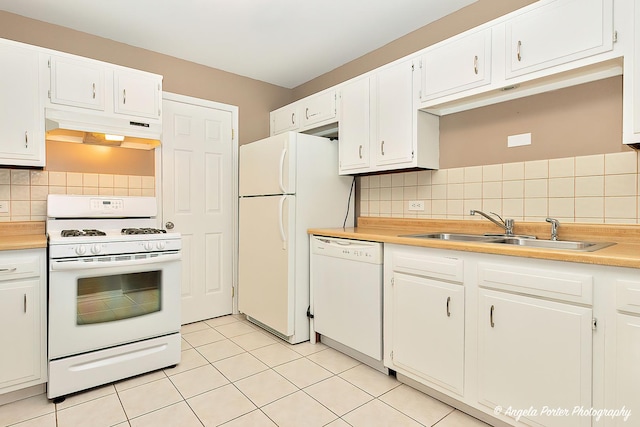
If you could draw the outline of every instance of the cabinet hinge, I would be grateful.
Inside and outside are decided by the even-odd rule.
[[[391,351],[390,356],[390,357],[393,362],[394,358],[394,353],[395,352]]]
[[[161,109],[158,109],[158,116],[161,117]]]
[[[391,286],[394,286],[394,278],[391,278]]]
[[[414,151],[412,151],[411,155],[412,161],[414,158]]]
[[[161,86],[159,82],[158,87],[158,91],[162,90],[161,89]]]
[[[235,138],[235,130],[236,129],[232,128],[232,133],[231,137],[232,135],[232,140],[236,139]]]
[[[48,62],[48,68],[51,68],[51,59],[48,59],[47,64]]]
[[[597,318],[592,318],[592,330],[597,330]]]
[[[48,98],[51,99],[51,92],[52,91],[48,90]]]
[[[412,73],[413,72],[415,68],[415,66],[412,62],[411,69]]]
[[[235,288],[236,287],[232,286],[232,299],[235,295]]]
[[[617,43],[618,39],[618,32],[615,30],[614,29],[613,36],[613,43]]]

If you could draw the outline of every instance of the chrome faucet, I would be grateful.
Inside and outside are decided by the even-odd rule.
[[[489,212],[498,218],[500,222],[481,211],[477,210],[471,210],[469,215],[475,215],[476,213],[481,215],[495,224],[504,229],[507,236],[513,236],[514,219],[504,219],[499,215],[493,212]]]
[[[551,225],[551,240],[555,240],[554,241],[558,240],[557,232],[560,225],[559,221],[553,218],[548,217],[547,219],[546,217],[546,222],[549,222]]]

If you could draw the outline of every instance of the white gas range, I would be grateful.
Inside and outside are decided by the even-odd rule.
[[[181,234],[157,229],[157,206],[155,197],[49,195],[47,206],[48,262],[49,266],[48,343],[49,371],[48,397],[53,399],[85,389],[176,364],[180,361],[181,338],[180,333]]]

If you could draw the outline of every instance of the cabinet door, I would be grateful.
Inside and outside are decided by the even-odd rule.
[[[40,283],[38,279],[20,281],[0,282],[0,322],[3,326],[0,330],[0,345],[2,349],[2,362],[0,366],[0,389],[39,379],[43,374],[41,370],[42,361],[41,346],[41,334],[39,292]]]
[[[636,425],[640,419],[640,363],[637,362],[640,360],[640,316],[634,316],[618,313],[616,316],[617,333],[616,340],[616,408],[624,408],[631,411],[630,419],[626,420],[622,417],[616,417],[615,422],[616,426]]]
[[[392,292],[393,315],[392,326],[392,358],[393,364],[438,385],[463,395],[464,350],[464,290],[463,286],[400,273],[394,273]]]
[[[532,407],[540,411],[543,407],[571,409],[577,407],[591,408],[592,360],[592,309],[489,290],[480,290],[479,296],[478,343],[478,392],[480,402],[493,410],[497,407],[523,409]],[[529,420],[543,426],[591,426],[591,417],[571,416],[549,416],[541,415],[535,416],[524,415]]]
[[[271,112],[271,135],[276,135],[284,132],[298,129],[298,104],[291,104],[275,111]]]
[[[373,78],[375,93],[375,117],[377,128],[374,152],[375,152],[375,163],[383,169],[385,165],[395,165],[412,162],[414,155],[413,126],[413,118],[416,114],[413,105],[413,61],[405,61],[378,72]]]
[[[32,166],[44,166],[45,162],[44,149],[44,109],[40,107],[38,60],[38,55],[36,51],[9,44],[0,43],[0,164],[9,165]]]
[[[306,127],[318,123],[329,120],[336,117],[336,92],[332,90],[327,92],[307,98],[301,101],[301,108],[302,120],[301,127]]]
[[[51,73],[51,86],[50,99],[51,103],[78,107],[103,111],[105,110],[104,87],[105,83],[105,69],[100,65],[90,61],[84,61],[67,58],[52,57],[50,61]]]
[[[370,89],[369,78],[364,78],[344,85],[340,91],[340,115],[339,130],[340,134],[339,143],[339,166],[340,174],[347,174],[362,171],[369,167],[370,110]]]
[[[572,61],[612,49],[613,37],[613,12],[612,0],[569,0],[553,2],[517,17],[506,23],[507,58],[506,63],[506,78],[513,77]]]
[[[114,71],[114,83],[115,111],[116,113],[149,118],[158,119],[161,114],[160,108],[161,86],[161,80],[147,75],[118,71]]]
[[[429,51],[424,55],[423,70],[423,89],[421,99],[425,101],[488,84],[491,80],[491,28],[471,34],[453,42],[445,44],[435,49]]]

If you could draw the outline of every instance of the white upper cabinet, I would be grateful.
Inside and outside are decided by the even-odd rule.
[[[271,135],[276,135],[284,132],[297,130],[299,126],[298,104],[290,104],[272,112],[271,113]]]
[[[442,44],[435,48],[427,50],[422,59],[422,84],[421,101],[428,101],[436,98],[488,84],[491,80],[491,55],[492,29],[488,28]]]
[[[535,9],[514,18],[506,22],[506,79],[572,61],[613,49],[613,0],[568,0],[554,2],[545,7]]]
[[[50,101],[54,104],[66,105],[103,111],[105,110],[105,68],[93,62],[52,56],[50,60],[51,78]]]
[[[411,163],[415,154],[414,143],[412,135],[413,118],[415,114],[413,106],[413,78],[414,66],[413,61],[409,60],[384,68],[373,76],[375,131],[373,148],[374,152],[375,166]]]
[[[0,164],[5,165],[30,166],[45,166],[44,113],[43,103],[41,98],[39,76],[39,52],[25,45],[0,39]]]
[[[339,131],[339,169],[341,174],[364,172],[369,168],[370,162],[370,78],[366,77],[348,83],[342,86],[339,91],[340,110]]]
[[[49,101],[44,105],[50,109],[58,111],[74,111],[120,119],[129,117],[134,122],[152,123],[157,126],[161,121],[162,76],[73,55],[52,54],[46,63],[50,74]]]
[[[301,127],[306,128],[313,125],[327,121],[327,120],[336,119],[336,90],[330,90],[314,96],[308,97],[302,100],[300,110],[302,115],[301,120]]]
[[[161,94],[161,79],[155,79],[148,76],[133,72],[115,70],[114,73],[114,98],[116,99],[115,108],[115,113],[151,118],[157,118],[161,116],[160,104]]]

